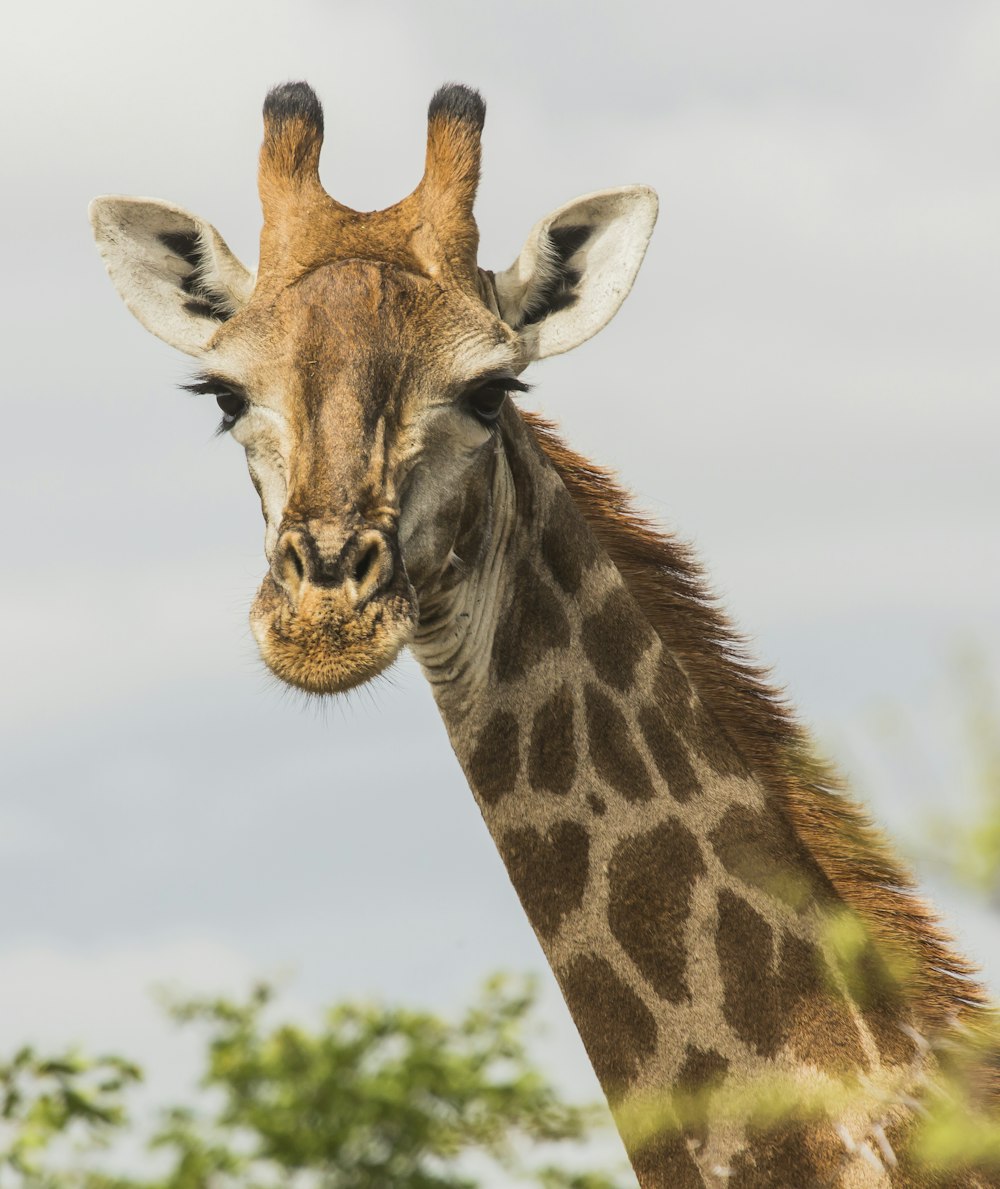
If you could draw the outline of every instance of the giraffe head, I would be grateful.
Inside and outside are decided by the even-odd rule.
[[[645,186],[603,191],[570,202],[536,224],[515,264],[496,276],[479,269],[474,208],[485,107],[477,92],[455,84],[438,90],[429,107],[426,165],[422,181],[408,197],[381,212],[354,212],[327,195],[317,173],[324,126],[321,106],[309,86],[295,82],[272,90],[265,103],[259,184],[264,219],[257,276],[239,262],[212,225],[172,205],[144,199],[107,197],[93,201],[91,219],[100,252],[125,304],[148,330],[200,362],[193,391],[215,395],[223,414],[221,427],[243,446],[265,519],[268,569],[251,610],[251,623],[264,660],[278,677],[309,692],[335,692],[363,682],[389,665],[414,632],[422,609],[480,545],[491,470],[498,454],[496,424],[528,363],[570,349],[591,336],[613,316],[631,287],[656,217],[656,196]]]

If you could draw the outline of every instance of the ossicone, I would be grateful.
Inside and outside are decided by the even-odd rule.
[[[316,94],[306,82],[290,82],[274,87],[266,96],[263,108],[264,139],[261,151],[261,174],[273,182],[283,181],[295,183],[318,180],[318,165],[324,130],[323,109]]]
[[[463,84],[449,83],[441,86],[435,93],[430,102],[428,109],[428,122],[440,119],[459,121],[469,125],[478,132],[482,131],[485,120],[486,104],[479,92]]]
[[[435,93],[428,107],[426,164],[422,180],[408,197],[382,211],[356,212],[328,194],[320,181],[319,168],[324,129],[323,109],[314,91],[306,82],[288,82],[270,90],[263,105],[264,137],[260,155],[259,186],[264,217],[258,285],[280,285],[319,263],[358,256],[388,260],[429,276],[447,276],[451,282],[475,290],[478,280],[476,259],[478,235],[472,211],[480,172],[481,137],[486,105],[477,91],[461,84],[446,84]]]

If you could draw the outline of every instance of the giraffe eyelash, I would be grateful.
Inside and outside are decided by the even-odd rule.
[[[515,377],[501,375],[487,378],[474,383],[467,389],[463,398],[463,403],[467,411],[486,427],[496,422],[508,395],[512,392],[528,392],[529,386]]]
[[[249,406],[248,398],[240,388],[216,376],[203,374],[196,377],[192,382],[181,386],[184,390],[197,395],[214,395],[223,415],[215,431],[216,436],[228,433],[239,419],[243,416]]]

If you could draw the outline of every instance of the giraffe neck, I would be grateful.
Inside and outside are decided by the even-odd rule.
[[[618,1116],[627,1148],[643,1187],[778,1183],[786,1168],[805,1184],[852,1160],[836,1130],[788,1126],[780,1139],[752,1140],[738,1106],[713,1111],[711,1094],[779,1074],[808,1089],[889,1068],[919,1077],[919,1057],[899,1025],[905,1017],[887,991],[854,1003],[842,975],[827,961],[824,922],[836,907],[836,895],[763,785],[753,774],[646,617],[518,414],[507,411],[488,478],[471,500],[469,541],[455,542],[462,576],[424,603],[414,651],[430,679],[451,740],[516,890],[558,980],[602,1086]],[[666,1115],[676,1128],[658,1134],[640,1122],[646,1107],[686,1101],[685,1093],[699,1102],[700,1117],[683,1119],[672,1105]],[[862,1138],[878,1114],[852,1106],[838,1124]]]

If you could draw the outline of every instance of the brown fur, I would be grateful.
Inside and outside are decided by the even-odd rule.
[[[683,665],[703,700],[779,802],[797,834],[844,903],[859,913],[881,945],[908,960],[915,1015],[928,1033],[940,1032],[956,1017],[966,1022],[980,1018],[987,996],[973,977],[976,969],[953,951],[932,910],[914,894],[914,879],[895,858],[865,812],[845,795],[837,775],[815,757],[808,737],[763,671],[746,658],[744,645],[719,608],[689,550],[673,538],[655,530],[609,473],[569,449],[556,435],[551,425],[536,415],[524,413],[527,424],[668,649]]]
[[[381,211],[357,212],[335,200],[323,188],[318,173],[323,136],[322,114],[314,95],[301,110],[287,111],[281,107],[281,91],[296,92],[297,86],[274,91],[263,109],[265,133],[260,155],[258,185],[264,214],[257,290],[278,290],[323,264],[346,259],[377,260],[479,294],[480,282],[477,265],[478,231],[471,211],[479,178],[481,125],[467,113],[432,108],[429,116],[425,174],[413,192],[401,201]]]

